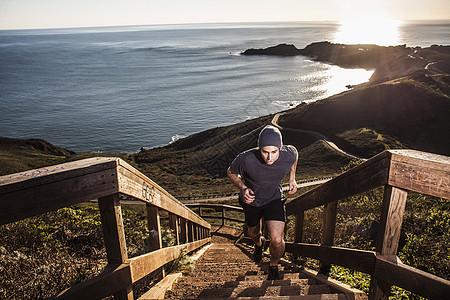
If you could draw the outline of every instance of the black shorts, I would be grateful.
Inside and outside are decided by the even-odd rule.
[[[259,224],[261,218],[264,218],[264,221],[273,220],[281,221],[286,223],[285,199],[280,199],[271,201],[267,204],[260,207],[255,207],[245,203],[239,198],[239,204],[243,207],[245,216],[245,222],[249,227],[253,227]]]

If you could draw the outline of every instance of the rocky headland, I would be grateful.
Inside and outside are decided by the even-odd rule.
[[[374,45],[346,45],[327,42],[317,42],[309,45],[303,49],[298,49],[293,45],[282,44],[264,49],[248,49],[241,55],[268,55],[285,56],[300,55],[309,57],[316,61],[332,63],[342,67],[374,69],[374,72],[368,83],[355,87],[348,91],[308,105],[301,105],[285,113],[280,119],[280,125],[300,129],[319,131],[327,134],[338,143],[361,155],[368,151],[351,144],[351,137],[371,132],[374,136],[383,135],[393,137],[405,147],[428,151],[450,156],[450,104],[449,100],[450,90],[450,46],[441,46],[435,45],[426,48],[401,46],[389,47]]]
[[[245,55],[297,56],[298,55],[310,57],[314,61],[331,63],[346,68],[356,68],[375,69],[371,82],[385,80],[404,76],[425,69],[427,74],[450,74],[450,63],[449,59],[450,51],[450,46],[441,46],[435,45],[426,48],[416,47],[406,47],[406,45],[392,46],[387,47],[370,44],[363,44],[351,45],[337,44],[326,42],[312,43],[303,49],[299,49],[291,44],[280,44],[276,46],[260,49],[248,49],[240,54]]]

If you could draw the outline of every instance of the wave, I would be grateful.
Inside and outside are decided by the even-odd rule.
[[[182,135],[176,134],[175,135],[171,137],[171,141],[172,140],[169,144],[171,144],[181,139],[187,137]]]

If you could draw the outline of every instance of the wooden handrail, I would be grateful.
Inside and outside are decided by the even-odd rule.
[[[371,285],[368,299],[388,299],[391,285],[396,285],[422,296],[432,299],[443,299],[450,294],[450,281],[402,264],[396,256],[403,216],[408,190],[438,197],[450,199],[450,157],[443,156],[411,150],[387,150],[333,179],[302,195],[286,204],[287,215],[295,215],[295,238],[294,243],[286,243],[286,251],[298,255],[320,260],[321,273],[327,273],[332,264],[339,265],[363,272],[371,275]],[[384,196],[375,252],[333,247],[334,233],[336,225],[337,201],[362,193],[378,187],[384,187]],[[325,205],[321,245],[302,244],[304,211]]]
[[[397,248],[407,193],[406,189],[448,199],[450,184],[450,158],[411,150],[393,150],[383,152],[375,157],[308,192],[286,204],[287,215],[296,215],[295,222],[295,241],[286,243],[286,252],[319,260],[321,264],[321,271],[326,273],[331,264],[335,264],[368,274],[372,277],[369,299],[383,299],[387,297],[390,291],[390,285],[397,285],[415,293],[431,299],[443,299],[450,294],[450,281],[402,264],[396,256]],[[337,247],[333,247],[334,229],[336,225],[337,201],[355,195],[380,187],[384,185],[385,189],[381,219],[376,251],[369,251]],[[303,226],[304,211],[321,206],[325,206],[325,214],[321,245],[301,243]],[[222,224],[229,219],[225,214],[225,210],[242,211],[241,207],[216,204],[201,204],[197,203],[186,205],[192,208],[199,208],[201,217],[222,219]],[[203,214],[200,208],[207,208],[223,211],[221,216]]]
[[[238,219],[230,217],[226,215],[226,211],[230,211],[239,212],[243,213],[243,208],[239,207],[221,204],[209,204],[197,203],[193,203],[191,204],[187,204],[185,205],[191,208],[199,208],[199,216],[203,218],[215,219],[219,219],[222,220],[222,225],[225,225],[225,221],[231,221],[239,223],[245,223],[245,219]],[[221,211],[221,215],[220,216],[205,214],[201,209],[203,208],[207,208],[215,210],[219,210]]]
[[[93,199],[98,199],[108,257],[108,265],[103,273],[96,277],[62,292],[56,299],[96,299],[114,294],[117,299],[132,299],[131,284],[179,256],[182,250],[193,251],[210,241],[210,224],[188,208],[197,206],[222,210],[222,216],[203,216],[239,221],[225,216],[225,210],[241,211],[241,208],[224,205],[208,205],[202,204],[184,205],[141,173],[119,158],[93,158],[4,176],[0,176],[0,224],[5,224]],[[450,293],[450,282],[446,280],[402,264],[396,256],[401,225],[408,190],[450,199],[450,158],[411,150],[390,150],[382,153],[356,167],[287,203],[286,208],[288,215],[295,215],[295,242],[286,244],[286,252],[321,260],[321,272],[325,272],[333,263],[372,275],[369,299],[382,299],[388,296],[391,284],[399,286],[430,299],[441,299]],[[376,252],[333,247],[337,201],[381,186],[385,188]],[[150,243],[154,251],[131,259],[127,257],[120,206],[119,193],[146,203],[150,230],[156,230],[157,236]],[[326,205],[321,245],[301,244],[304,210]],[[159,214],[159,208],[169,212],[171,226],[177,234],[177,242],[184,241],[183,245],[161,249]]]
[[[74,286],[58,294],[55,299],[98,299],[113,295],[117,299],[133,299],[132,284],[143,277],[159,269],[163,272],[162,267],[167,263],[177,259],[182,251],[192,252],[210,241],[211,225],[147,177],[120,158],[90,158],[82,160],[8,175],[0,176],[0,225],[10,223],[72,205],[98,199],[107,254],[108,264],[103,273],[96,277]],[[150,231],[157,232],[150,237],[151,252],[129,259],[127,254],[123,222],[119,197],[122,194],[135,199],[147,205],[147,217]],[[170,225],[176,234],[177,246],[162,249],[159,216],[159,210],[169,211]]]
[[[225,209],[239,212],[243,212],[243,211],[242,207],[238,207],[230,205],[220,204],[213,204],[195,203],[188,203],[190,204],[185,204],[186,206],[191,208],[200,207],[209,208],[220,209],[225,208]]]

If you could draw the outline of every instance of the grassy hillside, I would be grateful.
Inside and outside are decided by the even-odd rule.
[[[43,140],[37,139],[16,139],[0,137],[0,175],[4,175],[55,164],[61,163],[65,157],[75,154],[73,152],[53,145]]]
[[[450,75],[429,75],[418,72],[416,74],[376,84],[363,86],[354,90],[339,94],[322,101],[300,106],[288,112],[280,118],[280,125],[294,128],[312,130],[322,132],[342,147],[359,154],[369,153],[373,155],[379,147],[373,148],[367,141],[381,140],[379,135],[386,137],[381,139],[390,148],[404,147],[446,155],[450,155],[450,106],[449,91]],[[368,128],[373,134],[372,139],[367,135],[361,137],[361,132],[366,132]]]
[[[180,140],[168,146],[149,150],[144,150],[132,156],[137,165],[144,173],[175,195],[184,196],[206,194],[229,193],[237,190],[231,184],[226,176],[226,170],[238,153],[256,146],[259,132],[263,127],[271,122],[273,116],[268,116],[230,126],[215,128]],[[295,145],[299,151],[298,179],[311,178],[339,173],[341,167],[348,163],[349,159],[342,156],[329,148],[315,137],[307,134],[293,134],[285,132],[284,137],[284,143]]]
[[[53,145],[50,143],[41,139],[19,139],[0,137],[0,176],[4,175],[43,167],[82,159],[91,157],[102,156],[110,156],[119,157],[133,164],[129,154],[119,153],[116,154],[112,153],[78,153]]]
[[[280,125],[293,128],[317,131],[323,133],[342,148],[353,153],[369,157],[387,148],[411,148],[446,155],[450,154],[450,90],[450,46],[433,46],[425,48],[417,47],[413,48],[404,46],[388,47],[373,45],[345,45],[326,42],[317,42],[309,45],[303,49],[298,49],[291,45],[282,44],[264,49],[250,49],[244,53],[248,55],[288,55],[302,55],[311,57],[315,60],[332,63],[344,67],[354,67],[375,69],[369,82],[355,87],[351,90],[308,105],[304,104],[292,109],[280,118]]]

